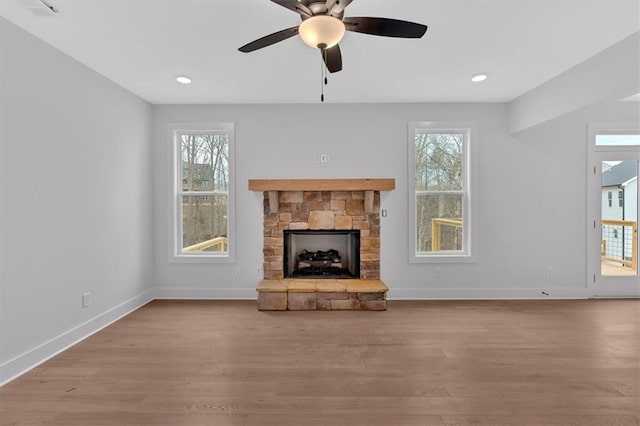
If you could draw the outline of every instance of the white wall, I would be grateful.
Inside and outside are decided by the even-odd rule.
[[[26,369],[148,300],[153,283],[150,144],[151,108],[147,103],[0,17],[0,57],[1,237],[1,268],[0,383]],[[92,292],[91,307],[82,309],[81,296],[82,292]]]
[[[606,102],[612,102],[640,93],[640,31],[635,33],[517,98],[510,103],[510,124],[511,134],[516,133],[562,116],[566,114]]]
[[[163,296],[218,297],[255,297],[255,287],[261,278],[262,220],[262,195],[247,191],[247,181],[251,178],[293,178],[392,177],[396,179],[397,190],[382,195],[382,207],[389,211],[388,217],[382,219],[381,277],[390,288],[390,298],[472,297],[540,297],[543,290],[555,297],[586,297],[586,242],[585,229],[587,134],[587,121],[614,121],[618,116],[612,111],[573,114],[524,133],[517,138],[510,136],[507,105],[497,104],[317,105],[272,105],[154,106],[154,198],[158,294]],[[474,252],[478,259],[477,263],[430,265],[408,263],[407,122],[419,120],[475,121],[478,131],[473,140],[477,157],[477,179],[473,195],[477,200]],[[236,123],[237,245],[237,264],[177,264],[168,262],[170,218],[167,123],[203,123],[216,121]],[[313,165],[313,157],[319,154],[330,154],[331,162],[327,165]],[[436,267],[442,268],[443,278],[436,279]],[[628,121],[636,109],[619,119]],[[552,277],[547,277],[547,267],[551,267]],[[235,268],[240,269],[240,276],[235,278]],[[625,102],[627,110],[635,104]]]
[[[588,271],[594,272],[600,269],[600,246],[601,240],[599,231],[591,234],[592,246],[587,246],[587,216],[590,223],[598,216],[602,208],[601,204],[602,190],[600,181],[594,182],[593,167],[600,167],[600,162],[588,164],[587,159],[592,148],[589,144],[588,125],[592,123],[619,123],[640,125],[640,102],[613,102],[587,108],[550,122],[524,133],[521,138],[536,144],[543,144],[550,154],[564,146],[575,146],[576,150],[572,158],[567,159],[567,167],[574,169],[578,173],[572,181],[559,181],[555,183],[565,197],[565,201],[574,204],[579,222],[568,228],[572,232],[563,232],[560,239],[553,242],[554,246],[563,247],[567,250],[577,250],[585,260],[579,271],[585,276],[591,276]],[[596,292],[599,296],[616,294],[614,288],[597,288],[591,279],[586,282],[590,287],[586,292],[586,296],[591,297]],[[598,201],[590,207],[594,210],[587,214],[587,198]],[[563,221],[571,220],[565,212],[561,212]],[[587,264],[587,251],[592,264]],[[588,198],[587,189],[594,191]],[[619,294],[624,295],[634,294],[628,291]],[[592,182],[590,187],[587,183],[587,177]],[[560,197],[557,202],[564,201]],[[594,229],[590,225],[589,232]]]

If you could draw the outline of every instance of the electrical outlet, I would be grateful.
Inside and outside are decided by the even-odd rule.
[[[86,292],[82,294],[82,307],[85,308],[89,307],[91,304],[91,292]]]
[[[551,266],[547,266],[545,270],[545,277],[547,278],[551,278],[553,275],[552,267]]]
[[[330,158],[329,155],[323,154],[322,153],[319,157],[320,163],[323,164],[328,163],[330,162]]]
[[[239,268],[235,268],[234,271],[234,277],[235,279],[239,279],[241,275],[241,269]]]
[[[436,267],[436,278],[438,279],[442,279],[443,277],[443,271],[441,267]]]

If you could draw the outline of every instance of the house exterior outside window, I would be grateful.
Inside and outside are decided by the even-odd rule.
[[[209,125],[170,125],[171,151],[173,155],[173,189],[172,193],[173,227],[171,234],[171,260],[177,262],[232,262],[234,258],[233,206],[234,194],[233,164],[234,126],[230,123],[218,123]]]

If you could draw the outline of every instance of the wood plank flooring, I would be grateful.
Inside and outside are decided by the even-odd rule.
[[[527,425],[640,425],[640,300],[546,301],[390,301],[386,312],[358,311],[259,312],[252,301],[154,301],[0,389],[0,425],[137,425],[330,426]]]

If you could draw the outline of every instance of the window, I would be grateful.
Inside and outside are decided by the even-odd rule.
[[[595,144],[598,146],[640,146],[640,134],[634,134],[630,133],[628,134],[624,133],[622,134],[599,134],[595,136]]]
[[[612,207],[613,204],[612,199],[612,192],[610,191],[608,191],[608,207]]]
[[[618,191],[618,207],[624,207],[624,191]]]
[[[233,205],[233,142],[234,131],[233,124],[217,124],[209,126],[185,126],[172,128],[171,136],[174,155],[174,222],[172,260],[177,261],[232,261]]]
[[[410,209],[411,261],[416,262],[469,260],[471,255],[470,238],[470,183],[469,141],[471,133],[471,125],[458,125],[443,123],[411,123],[409,133],[409,163]]]

